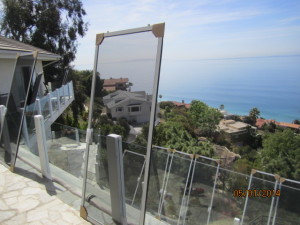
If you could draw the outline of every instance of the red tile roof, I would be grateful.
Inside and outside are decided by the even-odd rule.
[[[172,101],[173,104],[177,106],[185,106],[186,108],[190,108],[190,104],[182,103],[180,102]]]
[[[104,79],[104,84],[102,85],[107,86],[112,86],[117,84],[118,83],[126,83],[130,80],[127,78],[121,78],[115,79],[109,78],[111,79]]]
[[[274,120],[273,120],[257,119],[256,121],[256,125],[259,129],[260,128],[265,124],[268,124],[272,122],[273,123],[279,126],[289,128],[296,129],[300,129],[300,125],[291,123],[282,122],[278,122]]]

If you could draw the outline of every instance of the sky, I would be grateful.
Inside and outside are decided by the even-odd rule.
[[[83,5],[87,13],[85,19],[89,24],[89,29],[84,37],[79,39],[79,44],[76,59],[73,64],[76,69],[92,69],[93,67],[96,34],[108,31],[115,31],[144,26],[162,22],[166,22],[162,63],[162,69],[166,61],[192,61],[206,59],[214,59],[292,55],[300,55],[300,0],[192,0],[178,1],[164,0],[142,0],[138,1],[116,0],[109,1],[97,0],[83,0]]]

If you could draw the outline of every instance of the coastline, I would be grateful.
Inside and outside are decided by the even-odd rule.
[[[273,120],[277,122],[289,123],[293,123],[293,121],[297,119],[299,120],[300,118],[300,112],[298,118],[296,117],[294,118],[293,114],[287,115],[281,115],[277,113],[277,116],[275,112],[269,113],[264,111],[264,110],[257,106],[250,107],[249,109],[245,109],[237,108],[228,104],[224,104],[225,108],[223,109],[229,114],[241,116],[247,116],[249,112],[252,108],[257,107],[260,111],[260,118],[262,118],[266,120]],[[182,103],[183,100],[185,104],[190,104],[192,100],[186,99],[188,98],[172,97],[167,98],[161,97],[163,98],[158,98],[158,102],[170,101],[174,101],[180,103]],[[200,99],[192,99],[194,100],[200,100],[209,106],[214,108],[218,108],[219,109],[220,104],[216,106],[216,104],[210,104],[207,102]]]

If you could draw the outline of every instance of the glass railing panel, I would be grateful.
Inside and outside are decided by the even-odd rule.
[[[78,178],[82,178],[82,172],[83,168],[84,156],[86,145],[85,141],[79,139],[79,130],[75,128],[60,124],[54,123],[51,127],[51,132],[47,136],[47,141],[49,162],[59,168],[77,177]]]
[[[202,225],[207,224],[209,213],[208,213],[212,203],[212,199],[215,194],[214,185],[216,176],[218,176],[218,166],[216,162],[211,159],[207,159],[199,157],[195,160],[194,172],[193,177],[190,178],[186,190],[186,204],[182,206],[181,215],[182,213],[180,220],[182,224],[187,224],[191,225],[196,224]],[[193,184],[190,186],[190,182]]]
[[[28,106],[27,106],[25,114],[25,120],[24,122],[26,127],[27,125],[27,130],[29,138],[30,138],[35,135],[35,131],[34,116],[39,114],[38,112],[38,108],[36,102],[35,102]],[[29,145],[28,147],[30,147]]]
[[[87,170],[87,174],[85,182],[85,202],[84,204],[88,212],[89,217],[96,221],[104,221],[108,224],[113,222],[111,219],[111,207],[110,188],[109,184],[108,163],[107,157],[106,138],[107,137],[99,135],[95,132],[93,137],[97,137],[90,146],[88,160]]]
[[[277,193],[277,197],[275,201],[273,215],[272,215],[275,221],[271,221],[276,225],[287,224],[299,224],[300,218],[300,182],[289,180],[285,180],[282,184],[281,186],[279,183]]]
[[[270,174],[263,174],[257,171],[253,176],[251,181],[251,185],[249,189],[251,192],[247,194],[249,195],[248,200],[246,207],[244,219],[244,224],[268,224],[268,221],[272,218],[269,218],[270,212],[273,209],[274,203],[272,200],[272,196],[273,190],[277,189],[274,176]],[[242,192],[242,196],[237,198],[245,198],[245,192]],[[239,186],[235,189],[241,189]]]
[[[151,159],[149,179],[148,194],[146,205],[146,211],[155,217],[157,217],[161,215],[161,205],[162,195],[160,194],[165,186],[166,181],[167,177],[167,171],[171,163],[172,152],[168,151],[164,148],[158,148],[154,147],[152,148]]]
[[[60,99],[60,104],[64,105],[63,104],[65,103],[64,94],[64,90],[63,86],[61,87],[58,89],[57,89],[59,93]]]
[[[57,104],[59,104],[58,100],[57,91],[53,91],[55,92],[51,92],[50,95],[50,96],[52,107],[53,112],[57,111],[59,109],[59,105]]]
[[[47,96],[43,96],[39,101],[40,103],[42,115],[44,118],[45,119],[49,118],[51,116],[50,114],[50,110],[49,97]]]
[[[188,177],[192,175],[192,155],[181,153],[183,152],[171,152],[167,161],[167,168],[162,166],[163,171],[164,172],[160,174],[163,176],[162,182],[162,186],[159,191],[159,200],[157,216],[166,221],[170,223],[174,223],[175,221],[179,220],[180,213],[183,213],[181,205],[186,203],[186,197],[184,193],[185,187],[189,181]]]
[[[69,100],[70,96],[69,88],[68,84],[67,84],[63,86],[64,90],[64,96],[66,100]]]
[[[144,176],[145,159],[145,155],[138,152],[145,152],[145,147],[140,146],[138,147],[142,149],[141,150],[133,151],[125,150],[123,154],[124,177],[124,178],[126,205],[129,205],[135,208],[140,210],[141,206],[142,190],[142,183],[144,180]],[[125,145],[126,147],[126,143],[123,143],[123,147]]]
[[[249,176],[229,170],[220,167],[216,182],[216,187],[214,193],[213,202],[211,210],[211,214],[209,224],[215,224],[213,223],[222,224],[232,224],[235,218],[240,218],[241,220],[245,201],[245,196],[237,196],[236,193],[239,189],[240,190],[246,191],[248,186]]]

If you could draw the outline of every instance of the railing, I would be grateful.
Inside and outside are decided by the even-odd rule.
[[[198,224],[232,224],[235,219],[246,225],[261,224],[275,225],[288,224],[299,224],[300,216],[300,182],[282,178],[278,176],[260,171],[254,171],[249,175],[240,173],[221,167],[219,161],[206,157],[186,153],[157,146],[152,147],[150,172],[146,206],[147,213],[146,220],[151,224],[150,220],[155,220],[157,224],[187,224],[191,225]],[[85,138],[86,132],[72,127],[54,123],[51,128],[51,135],[46,137],[49,159],[53,176],[59,177],[67,182],[69,186],[79,186],[85,172],[84,167],[84,159],[86,152],[86,142]],[[88,157],[86,186],[84,203],[89,217],[96,221],[105,221],[109,223],[112,214],[111,209],[109,174],[109,167],[107,143],[106,137],[95,131],[93,136]],[[144,177],[145,157],[146,148],[135,144],[122,142],[123,156],[126,215],[129,224],[137,224],[140,215],[142,190]],[[246,189],[255,190],[280,190],[280,195],[274,196],[266,192],[266,196],[252,196],[243,194]],[[240,189],[242,194],[238,195]]]

